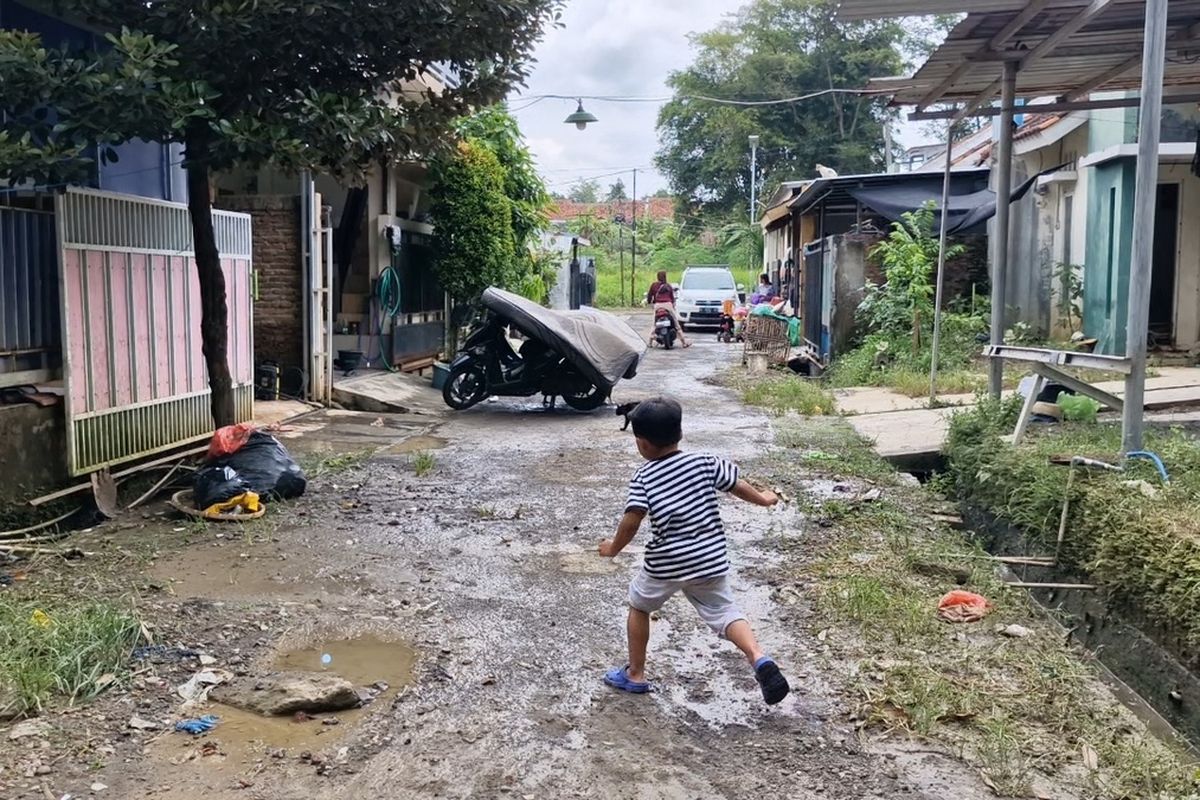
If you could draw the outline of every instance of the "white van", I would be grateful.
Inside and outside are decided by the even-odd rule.
[[[686,267],[676,291],[676,309],[682,326],[717,326],[721,323],[723,303],[727,300],[738,302],[740,292],[744,292],[744,287],[737,285],[729,268],[722,265],[699,265]]]

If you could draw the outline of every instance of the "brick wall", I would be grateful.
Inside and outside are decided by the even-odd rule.
[[[300,214],[299,196],[267,195],[219,196],[215,202],[219,208],[247,213],[252,217],[253,265],[258,277],[258,298],[254,304],[254,363],[271,360],[285,366],[303,366],[303,311]]]

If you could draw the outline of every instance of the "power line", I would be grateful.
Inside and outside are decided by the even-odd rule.
[[[754,107],[789,104],[806,101],[828,95],[845,94],[860,96],[872,96],[889,94],[888,90],[829,88],[791,97],[757,100],[749,100],[713,97],[705,95],[685,94],[656,96],[608,95],[573,95],[547,94],[519,96],[516,101],[531,101],[518,108],[510,107],[510,111],[521,111],[547,99],[574,101],[589,100],[599,102],[628,103],[660,103],[672,100],[695,100],[717,104],[744,107]]]

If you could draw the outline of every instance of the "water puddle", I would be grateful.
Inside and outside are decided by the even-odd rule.
[[[193,712],[213,714],[220,719],[214,731],[195,737],[171,731],[150,746],[150,754],[167,769],[167,763],[175,767],[172,776],[178,792],[180,782],[194,788],[222,789],[255,776],[275,763],[294,764],[306,753],[333,760],[344,756],[339,745],[375,709],[384,708],[411,679],[416,654],[409,645],[368,635],[340,640],[324,641],[284,652],[263,666],[266,671],[331,672],[359,687],[387,685],[368,706],[340,712],[314,715],[301,722],[290,716],[268,717],[218,703]]]
[[[447,446],[448,440],[442,437],[426,435],[418,435],[406,439],[392,446],[385,448],[382,452],[386,454],[410,454],[418,452],[441,449]]]
[[[232,598],[247,598],[290,595],[300,597],[335,593],[352,587],[341,581],[297,573],[298,563],[280,561],[278,556],[260,554],[234,543],[220,547],[204,548],[162,558],[149,570],[150,583],[177,597],[196,597],[226,600]]]

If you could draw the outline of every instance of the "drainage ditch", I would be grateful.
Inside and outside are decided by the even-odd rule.
[[[1195,743],[1200,743],[1200,652],[1153,621],[1139,607],[1100,588],[1093,590],[1044,588],[1028,590],[1033,597],[1063,629],[1063,634],[1093,655],[1116,696],[1160,738],[1185,747],[1195,756],[1200,756]],[[1031,550],[1031,544],[1022,531],[983,511],[969,507],[964,510],[965,532],[992,555],[1022,557],[1046,555]],[[1055,566],[1011,565],[1012,579],[1030,583],[1092,584],[1091,576]],[[924,484],[947,466],[942,454],[924,454],[901,461],[889,459],[898,470],[908,473]]]

